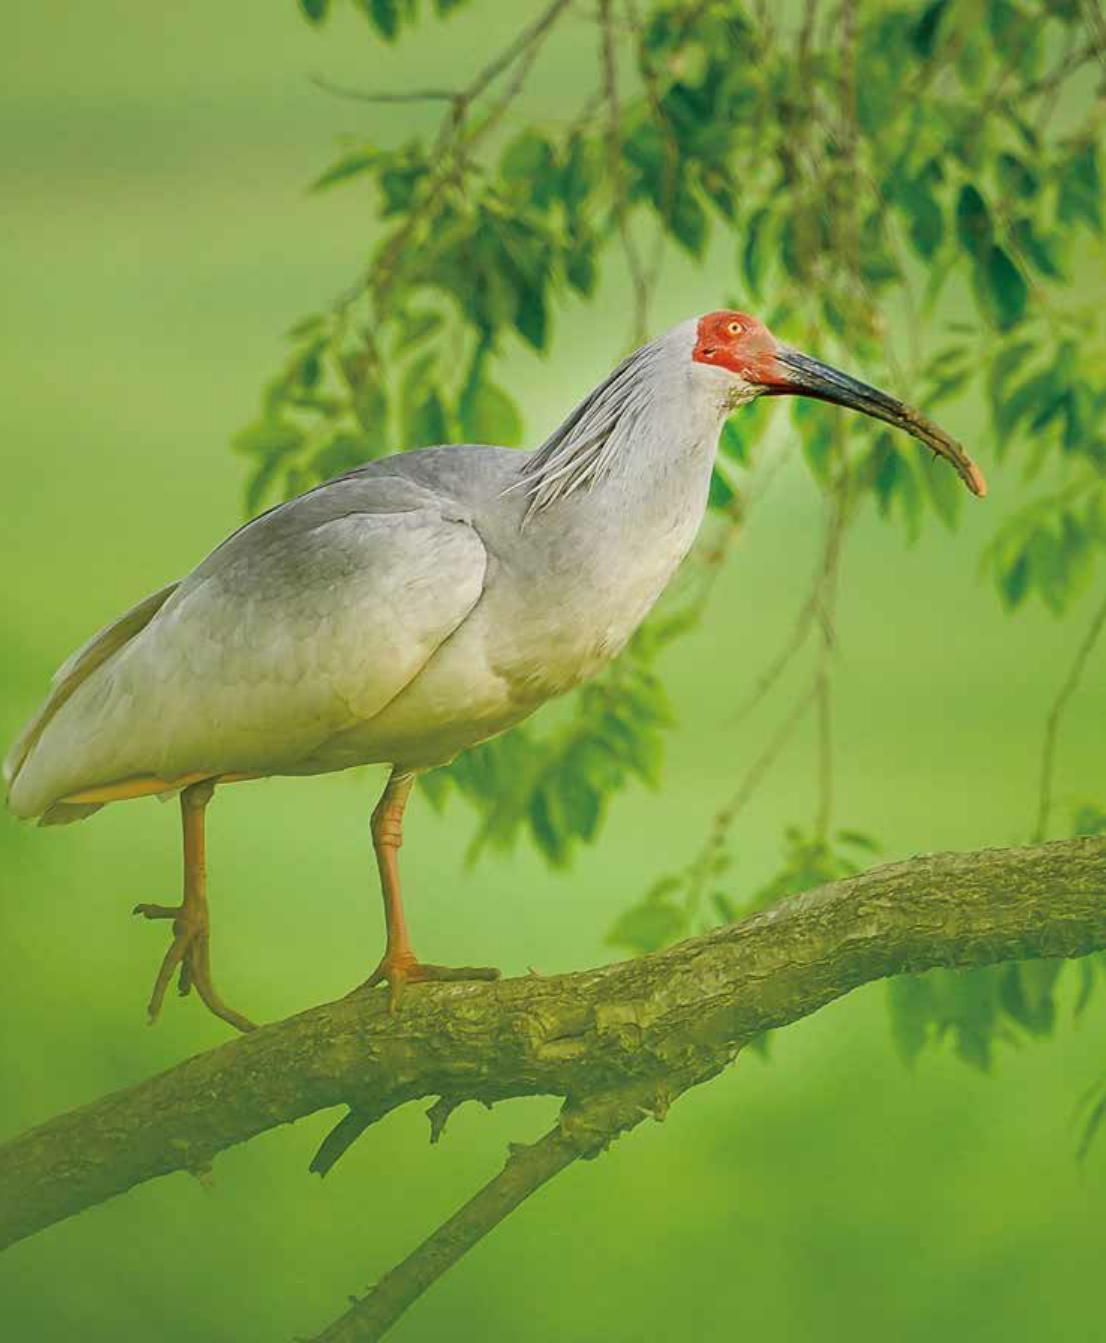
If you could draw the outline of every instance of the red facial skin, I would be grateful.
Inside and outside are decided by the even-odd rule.
[[[740,311],[720,310],[702,317],[698,322],[696,343],[691,357],[695,362],[722,367],[748,382],[766,386],[785,385],[786,381],[775,361],[777,340],[758,319]]]
[[[986,494],[986,484],[980,471],[956,441],[914,409],[854,379],[847,378],[815,360],[806,359],[807,371],[796,376],[794,368],[797,352],[785,350],[781,360],[779,342],[759,320],[741,311],[720,310],[700,318],[697,325],[697,340],[691,356],[694,362],[721,367],[771,394],[793,394],[815,397],[859,410],[904,430],[952,463],[969,490],[980,498]],[[809,376],[819,371],[838,377],[836,386]]]

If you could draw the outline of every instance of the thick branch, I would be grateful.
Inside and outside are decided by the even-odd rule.
[[[748,1037],[803,1017],[865,982],[907,970],[980,965],[1011,958],[1076,956],[1106,946],[1106,840],[1095,838],[1020,849],[920,857],[816,889],[757,916],[639,960],[552,978],[529,977],[492,984],[431,984],[414,986],[399,1015],[389,1016],[381,994],[369,993],[320,1006],[186,1061],[155,1078],[49,1121],[0,1147],[0,1247],[157,1176],[181,1169],[203,1170],[218,1152],[282,1123],[343,1102],[377,1116],[418,1097],[492,1100],[539,1093],[580,1101],[637,1084],[658,1084],[681,1071],[690,1054],[723,1066]]]

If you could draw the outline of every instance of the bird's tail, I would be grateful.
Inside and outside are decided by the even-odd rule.
[[[42,824],[64,824],[83,819],[100,809],[101,803],[69,803],[59,800],[59,792],[50,790],[50,777],[65,770],[51,770],[47,761],[38,759],[37,753],[43,734],[69,699],[94,673],[144,629],[179,584],[172,583],[147,597],[110,625],[101,630],[66,660],[52,678],[50,693],[7,753],[2,768],[7,807],[17,816],[28,819],[39,816]],[[32,758],[35,762],[36,786],[21,788],[23,777]]]

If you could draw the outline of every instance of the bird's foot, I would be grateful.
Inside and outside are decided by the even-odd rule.
[[[419,962],[411,951],[397,954],[386,953],[374,971],[356,992],[371,988],[386,981],[389,991],[388,1010],[394,1013],[400,1005],[405,987],[409,983],[428,981],[493,981],[500,978],[502,972],[492,967],[451,967]]]
[[[173,938],[160,966],[148,1006],[148,1018],[151,1025],[159,1014],[165,994],[174,972],[178,972],[178,993],[184,997],[195,987],[201,999],[211,1012],[241,1032],[256,1030],[255,1024],[226,1004],[213,985],[210,966],[208,917],[205,909],[184,904],[174,907],[143,903],[135,906],[133,913],[152,920],[172,920]]]

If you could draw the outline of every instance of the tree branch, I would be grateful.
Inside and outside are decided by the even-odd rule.
[[[654,1086],[623,1088],[576,1105],[566,1105],[556,1125],[534,1145],[511,1144],[506,1165],[456,1213],[425,1239],[415,1251],[382,1278],[362,1299],[354,1298],[348,1311],[312,1339],[310,1343],[376,1343],[419,1296],[529,1196],[579,1158],[590,1159],[600,1154],[617,1137],[651,1116],[661,1121],[675,1095],[715,1075],[720,1067],[709,1064],[702,1070],[693,1062],[661,1090]]]
[[[55,1118],[0,1147],[0,1247],[148,1180],[178,1170],[203,1171],[220,1151],[303,1115],[344,1103],[379,1116],[412,1099],[440,1096],[489,1101],[538,1093],[583,1099],[638,1083],[659,1084],[685,1064],[689,1048],[723,1066],[749,1037],[801,1018],[863,983],[907,970],[984,964],[1008,958],[1076,956],[1106,946],[1106,840],[1097,837],[1029,848],[919,857],[816,889],[754,917],[635,961],[552,978],[528,977],[491,984],[426,984],[413,988],[401,1014],[389,1016],[380,993],[361,994],[323,1005],[199,1055],[154,1078]]]

